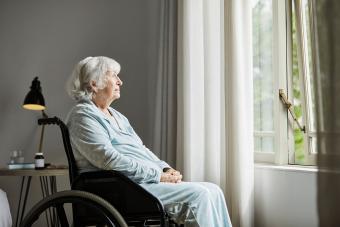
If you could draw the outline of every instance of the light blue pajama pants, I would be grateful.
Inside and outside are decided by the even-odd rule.
[[[232,227],[227,209],[223,193],[217,185],[206,182],[182,182],[177,184],[171,183],[161,183],[157,184],[142,184],[140,185],[161,200],[164,205],[167,212],[172,220],[179,224],[184,224],[185,227]]]

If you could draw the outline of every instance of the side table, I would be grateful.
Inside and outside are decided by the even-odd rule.
[[[29,193],[31,181],[32,177],[35,176],[39,177],[42,194],[43,197],[45,197],[56,192],[57,192],[56,176],[64,176],[68,175],[68,167],[56,168],[46,168],[41,170],[29,169],[16,169],[0,168],[0,176],[21,176],[22,178],[20,190],[20,194],[15,225],[15,226],[19,226],[24,216],[27,199]],[[57,216],[55,210],[48,210],[45,214],[46,219],[48,226],[53,226],[58,225]]]

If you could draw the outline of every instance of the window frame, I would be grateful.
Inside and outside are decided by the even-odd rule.
[[[299,74],[300,88],[302,92],[301,103],[302,101],[302,123],[305,127],[304,140],[304,165],[316,165],[317,153],[311,153],[311,149],[309,139],[310,136],[316,138],[316,132],[310,131],[310,119],[311,117],[308,109],[310,105],[307,92],[311,89],[308,83],[308,55],[305,50],[308,49],[308,42],[305,40],[303,40],[307,32],[305,27],[302,27],[303,22],[301,17],[309,17],[310,23],[310,34],[314,33],[313,32],[313,21],[309,15],[303,15],[305,14],[304,10],[297,12],[297,8],[301,8],[301,0],[288,0],[289,4],[287,13],[288,11],[290,13],[287,18],[292,18],[292,1],[294,1],[296,14],[296,22],[298,54]],[[294,146],[294,134],[290,142],[292,147],[289,152],[292,157],[289,161],[289,164],[295,164],[295,160],[294,155],[295,155]],[[292,40],[291,21],[287,29],[287,40]],[[309,10],[314,10],[310,7],[312,7],[312,1],[308,0],[308,4]],[[292,94],[292,81],[290,81],[289,88],[291,89],[288,94]],[[292,66],[292,59],[288,60],[288,65]],[[292,70],[287,78],[292,79]],[[286,48],[290,50],[292,49],[291,45]],[[314,60],[314,56],[312,56],[313,61]],[[313,55],[312,51],[310,54]],[[289,56],[292,57],[291,53]],[[305,33],[304,35],[300,33]],[[292,131],[291,133],[293,133],[293,128]]]

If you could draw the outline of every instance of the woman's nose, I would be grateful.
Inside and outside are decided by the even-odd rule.
[[[123,81],[118,77],[117,85],[122,86],[123,85]]]

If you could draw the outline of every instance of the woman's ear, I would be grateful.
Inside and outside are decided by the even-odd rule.
[[[90,87],[92,92],[97,93],[98,89],[98,88],[95,81],[91,81],[90,83]]]

